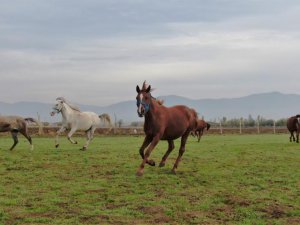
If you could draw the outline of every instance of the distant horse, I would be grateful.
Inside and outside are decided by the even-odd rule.
[[[27,122],[33,122],[38,124],[38,123],[35,119],[31,118],[24,118],[17,116],[0,116],[0,132],[11,132],[12,137],[14,141],[14,143],[11,147],[10,150],[13,150],[14,148],[18,143],[18,138],[17,136],[19,132],[25,136],[25,137],[29,142],[31,146],[31,150],[33,150],[33,147],[32,140],[28,132]]]
[[[143,160],[137,171],[137,175],[140,176],[144,174],[144,167],[146,163],[152,166],[155,166],[155,161],[148,159],[152,151],[160,140],[168,140],[168,149],[164,156],[163,156],[159,166],[163,167],[169,155],[174,148],[174,139],[181,137],[181,144],[178,157],[173,167],[172,172],[175,174],[179,163],[185,150],[185,145],[190,132],[196,127],[197,121],[197,113],[192,109],[182,105],[179,105],[171,107],[166,107],[154,99],[151,95],[151,86],[149,86],[144,82],[141,90],[138,85],[136,87],[137,95],[136,99],[137,101],[137,112],[139,117],[145,117],[144,130],[146,136],[142,145],[139,151]],[[143,152],[147,147],[146,153]]]
[[[300,117],[300,115],[295,115],[297,116],[290,117],[287,121],[287,127],[291,135],[290,136],[290,142],[292,142],[292,139],[295,143],[295,139],[294,132],[296,132],[296,136],[297,138],[296,142],[299,143],[299,141],[300,125],[298,120]]]
[[[51,116],[53,116],[57,113],[62,113],[62,124],[61,128],[57,132],[55,143],[56,149],[59,145],[58,141],[58,137],[63,131],[69,130],[67,137],[70,142],[74,144],[78,143],[71,138],[74,133],[78,130],[84,130],[86,134],[87,140],[85,144],[81,150],[86,150],[90,142],[93,138],[94,133],[96,128],[100,126],[101,121],[106,122],[111,126],[111,122],[110,118],[108,114],[97,115],[96,113],[92,112],[81,112],[79,108],[69,103],[68,103],[63,97],[56,98],[57,102],[53,107],[53,111],[51,112]]]
[[[205,129],[208,130],[209,130],[210,126],[210,124],[203,120],[197,120],[197,125],[196,129],[191,132],[192,137],[193,136],[197,136],[198,138],[198,142],[200,142],[200,140],[203,134]]]

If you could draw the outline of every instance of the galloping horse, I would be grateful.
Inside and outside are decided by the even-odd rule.
[[[296,136],[297,138],[296,142],[299,143],[300,124],[298,120],[300,117],[300,115],[295,115],[297,116],[290,117],[287,121],[287,127],[291,135],[290,136],[290,142],[292,142],[292,139],[295,143],[295,139],[294,132],[296,132]]]
[[[0,116],[0,132],[11,132],[12,137],[14,141],[14,143],[11,147],[10,150],[13,150],[14,148],[18,143],[18,136],[17,138],[18,132],[19,132],[25,136],[25,137],[29,142],[31,146],[31,150],[33,150],[33,147],[32,140],[29,134],[28,133],[27,122],[33,122],[39,124],[35,119],[31,118],[24,118],[17,116]]]
[[[205,128],[207,129],[205,130],[209,130],[210,126],[210,124],[203,120],[197,120],[197,126],[195,130],[191,132],[192,137],[193,136],[197,136],[198,138],[198,142],[200,142],[200,140],[204,132]]]
[[[190,132],[196,127],[197,121],[197,113],[192,109],[182,105],[179,105],[171,107],[166,107],[155,100],[151,95],[151,86],[149,86],[144,82],[141,90],[138,85],[136,86],[137,96],[136,98],[137,102],[137,112],[139,117],[145,117],[144,130],[146,136],[142,145],[139,151],[142,158],[142,162],[138,169],[137,174],[139,176],[143,175],[144,171],[144,167],[146,163],[152,166],[155,166],[155,161],[148,159],[152,151],[160,140],[168,140],[168,149],[158,166],[163,167],[169,155],[174,148],[174,139],[181,137],[181,144],[179,150],[179,154],[171,172],[176,174],[176,170],[184,152],[185,152],[185,145]],[[146,154],[144,151],[147,147]]]
[[[62,124],[61,128],[57,132],[55,141],[55,145],[56,149],[59,145],[58,140],[59,133],[60,134],[66,130],[70,130],[67,136],[68,140],[74,144],[78,143],[71,138],[74,133],[79,129],[84,130],[86,134],[87,140],[85,144],[81,150],[86,150],[90,142],[93,138],[94,132],[96,128],[100,126],[101,121],[107,121],[111,127],[111,122],[110,118],[108,114],[97,115],[96,113],[92,112],[81,112],[79,108],[69,103],[62,97],[57,97],[57,103],[53,106],[53,110],[50,115],[53,116],[57,113],[62,113]]]

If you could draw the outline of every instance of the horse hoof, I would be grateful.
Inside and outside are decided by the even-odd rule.
[[[155,161],[153,160],[148,160],[148,164],[151,166],[155,166]]]
[[[74,144],[78,144],[77,140],[76,142],[75,140]]]
[[[140,176],[138,177],[143,176],[143,171],[137,171],[136,176]]]
[[[176,175],[176,171],[177,170],[173,169],[171,170],[171,174]]]
[[[159,165],[159,167],[164,167],[165,165],[164,161],[163,163],[162,161]]]
[[[82,147],[80,150],[85,151],[88,149],[86,147]]]
[[[55,148],[58,148],[59,146],[59,144],[57,144],[56,143]]]

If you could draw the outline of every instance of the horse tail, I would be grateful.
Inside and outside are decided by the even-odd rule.
[[[34,124],[38,125],[40,131],[42,128],[42,124],[40,123],[41,122],[33,118],[29,117],[25,118],[24,117],[24,121],[27,123],[36,123]]]
[[[32,118],[28,117],[30,118],[25,118],[23,119],[27,122],[32,122],[37,124],[38,126],[39,124],[39,123],[36,119]]]
[[[112,128],[111,120],[109,115],[106,113],[104,113],[98,116],[101,120],[102,121],[105,123],[106,121],[108,123],[111,128]]]
[[[209,128],[210,129],[211,126],[208,122],[206,126],[208,132]]]

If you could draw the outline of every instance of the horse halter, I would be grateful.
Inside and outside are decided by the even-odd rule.
[[[144,108],[146,114],[150,109],[150,103],[147,103],[143,101],[137,100],[137,104],[136,102],[137,107],[139,107],[140,103]]]
[[[59,105],[57,104],[56,104],[53,108],[54,111],[55,109],[56,113],[60,113],[62,111],[63,107],[63,106],[59,109],[55,107]]]

